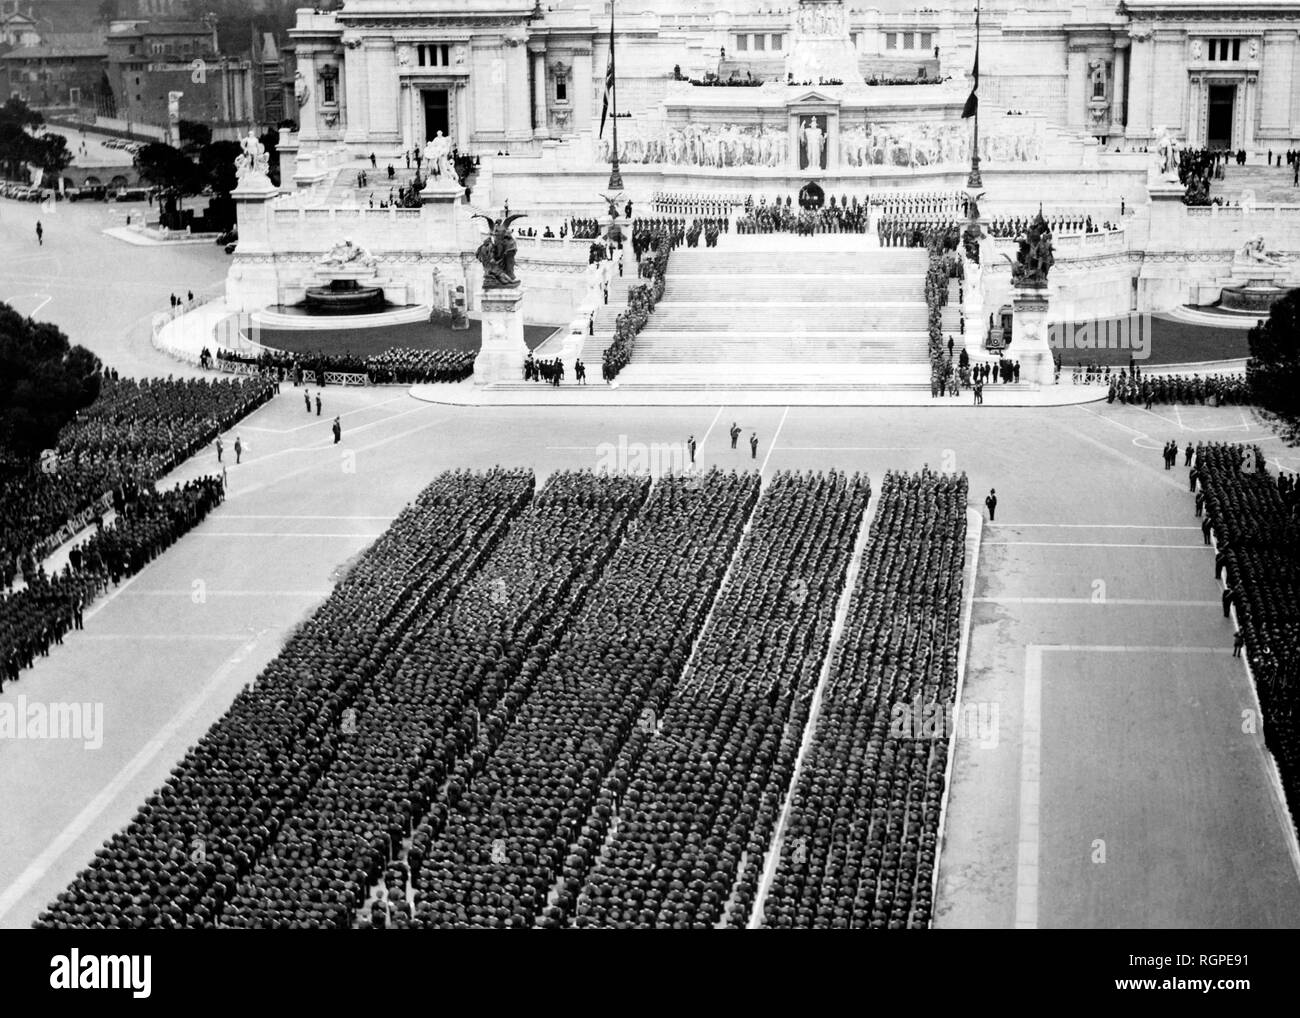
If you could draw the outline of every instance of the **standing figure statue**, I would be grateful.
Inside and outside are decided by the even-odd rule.
[[[431,177],[435,179],[441,179],[443,172],[449,169],[450,141],[439,129],[434,137],[425,145],[424,156],[429,165]]]
[[[800,168],[816,167],[825,169],[825,151],[826,137],[815,118],[810,117],[805,120],[803,129],[801,133],[804,150]]]
[[[475,213],[470,218],[483,218],[489,224],[489,230],[475,254],[484,269],[484,290],[519,286],[519,281],[514,274],[517,245],[509,226],[512,222],[526,215],[521,213],[509,213],[507,205],[501,217],[495,220],[485,214]]]
[[[269,168],[269,157],[263,145],[251,128],[248,135],[240,140],[241,155],[236,157],[235,163],[237,178],[241,180],[250,175],[267,175]]]

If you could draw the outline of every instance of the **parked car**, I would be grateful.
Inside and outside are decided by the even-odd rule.
[[[69,201],[90,200],[107,201],[108,189],[105,185],[87,185],[67,190],[67,197]]]
[[[139,201],[147,200],[149,193],[147,188],[134,187],[136,188],[120,188],[116,193],[114,200],[118,202]]]

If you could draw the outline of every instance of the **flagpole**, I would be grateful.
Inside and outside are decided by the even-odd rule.
[[[967,188],[982,188],[982,180],[980,172],[979,141],[979,112],[977,91],[978,87],[978,62],[980,27],[980,1],[976,0],[975,49],[975,76],[976,104],[974,110],[973,141],[971,157],[971,165],[967,181]]]
[[[624,187],[619,165],[618,154],[618,116],[615,53],[614,30],[615,0],[610,0],[611,23],[610,28],[610,54],[609,58],[611,74],[610,100],[613,114],[612,121],[612,148],[611,169],[608,186],[611,191],[621,192]]]

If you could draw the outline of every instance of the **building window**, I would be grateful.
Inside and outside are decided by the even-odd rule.
[[[898,47],[898,33],[885,33],[885,50],[896,50]]]
[[[933,33],[927,32],[921,32],[921,49],[928,50],[932,47],[933,41]]]
[[[739,51],[744,51],[748,50],[748,44],[749,36],[745,34],[736,35],[736,49]]]
[[[783,49],[783,34],[777,33],[771,34],[771,49],[774,51],[779,51]]]
[[[557,103],[568,103],[567,90],[567,75],[563,74],[557,74],[555,80],[555,98]]]
[[[1235,38],[1232,42],[1232,60],[1236,61],[1240,59],[1240,40]]]
[[[763,34],[754,34],[754,50],[759,51],[764,51],[766,47],[766,36]]]

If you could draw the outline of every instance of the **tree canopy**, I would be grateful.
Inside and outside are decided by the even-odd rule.
[[[84,347],[70,345],[67,336],[54,325],[24,317],[7,304],[0,302],[0,449],[8,458],[26,462],[34,459],[41,450],[54,446],[59,431],[79,410],[93,402],[99,391],[101,365],[98,358]]]
[[[1246,369],[1256,399],[1270,409],[1292,416],[1300,414],[1300,289],[1294,289],[1273,305],[1268,318],[1250,330],[1248,337],[1251,356]]]
[[[9,178],[20,178],[24,167],[29,165],[38,167],[56,178],[73,159],[63,135],[40,133],[45,121],[41,114],[29,108],[21,99],[11,98],[0,107],[0,164]]]

